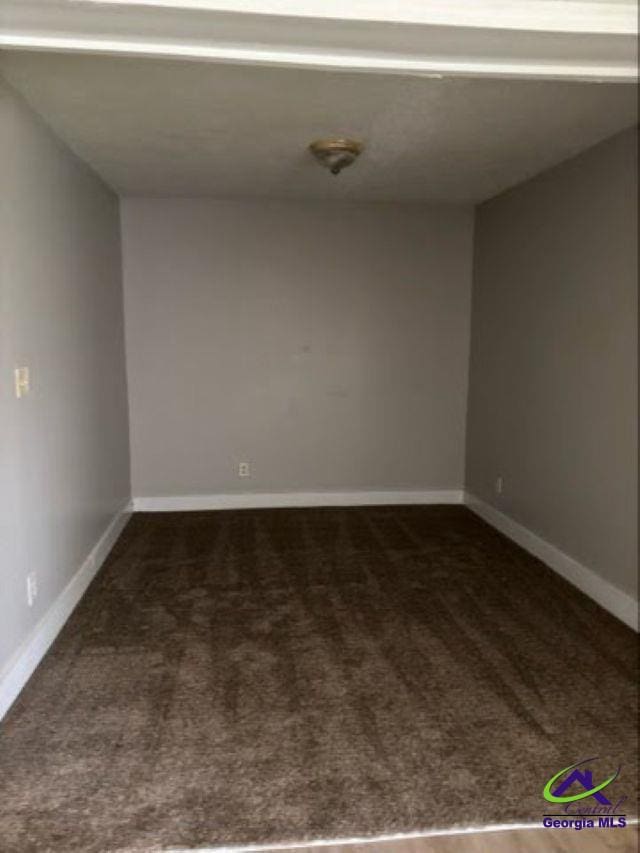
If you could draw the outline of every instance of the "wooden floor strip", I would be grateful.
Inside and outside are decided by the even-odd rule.
[[[638,853],[638,826],[634,825],[626,828],[609,830],[597,829],[574,830],[570,829],[531,829],[510,831],[486,832],[404,839],[376,842],[307,847],[301,847],[281,849],[282,853],[308,853],[321,851],[325,853],[603,853],[607,851],[620,851],[624,853]],[[281,853],[276,849],[272,853]]]

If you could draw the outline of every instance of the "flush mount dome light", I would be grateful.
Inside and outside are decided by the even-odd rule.
[[[363,149],[363,144],[355,140],[342,138],[318,139],[309,146],[310,151],[317,160],[335,175],[339,174],[341,170],[353,163]]]

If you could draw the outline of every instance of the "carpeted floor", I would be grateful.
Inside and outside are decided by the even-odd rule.
[[[540,793],[549,776],[570,764],[597,755],[602,772],[623,768],[608,792],[636,801],[636,635],[461,506],[232,511],[134,515],[92,587],[0,728],[0,848],[3,853],[129,851],[371,835],[459,825],[539,821],[548,807]]]

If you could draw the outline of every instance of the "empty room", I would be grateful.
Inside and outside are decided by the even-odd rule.
[[[638,850],[638,166],[637,3],[627,0],[494,0],[487,2],[285,0],[0,0],[0,853],[137,853],[327,849],[327,853],[439,853]]]

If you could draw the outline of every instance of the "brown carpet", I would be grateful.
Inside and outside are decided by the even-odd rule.
[[[636,800],[636,635],[554,574],[460,506],[234,511],[135,515],[90,590],[0,729],[0,849],[4,851],[116,851],[345,837],[474,824],[539,821],[548,807],[540,795],[548,776],[574,762],[597,755],[607,771],[623,766],[609,792],[628,796],[627,812]]]

